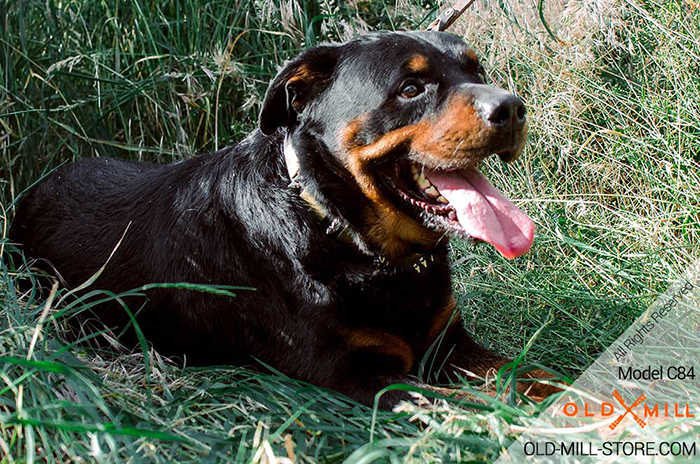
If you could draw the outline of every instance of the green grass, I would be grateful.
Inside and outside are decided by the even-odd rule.
[[[518,92],[526,101],[531,121],[529,142],[523,157],[512,166],[489,163],[489,177],[536,220],[538,228],[534,250],[514,262],[505,261],[488,247],[454,243],[455,287],[467,325],[485,344],[529,362],[539,361],[575,377],[639,315],[700,252],[700,12],[687,1],[628,1],[554,3],[550,2],[478,2],[452,29],[473,44],[485,63],[491,81]],[[88,156],[109,156],[168,163],[235,142],[254,127],[264,89],[279,65],[304,47],[325,40],[342,40],[366,29],[417,29],[431,13],[431,3],[417,0],[344,2],[223,0],[205,4],[193,1],[0,1],[0,193],[5,237],[20,192],[59,164]],[[8,252],[13,246],[3,238],[0,269],[0,463],[135,462],[273,462],[272,455],[301,462],[439,462],[491,461],[514,439],[510,425],[525,425],[538,407],[514,404],[509,396],[488,402],[481,412],[453,402],[435,408],[407,406],[396,413],[374,412],[338,395],[277,375],[261,374],[240,368],[178,369],[151,350],[145,353],[103,352],[67,343],[60,317],[82,311],[97,298],[115,298],[97,291],[92,299],[77,299],[60,288],[50,305],[38,296],[33,274]]]

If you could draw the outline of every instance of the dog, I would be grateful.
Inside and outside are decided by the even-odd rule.
[[[163,354],[184,358],[188,364],[250,364],[254,358],[292,377],[341,392],[361,403],[372,406],[377,392],[394,383],[421,385],[414,377],[424,353],[430,351],[443,369],[434,376],[441,383],[466,370],[480,376],[510,361],[480,346],[464,331],[451,288],[447,237],[488,242],[509,260],[526,253],[533,243],[534,223],[487,181],[477,168],[484,159],[495,154],[505,163],[519,158],[528,133],[526,110],[521,99],[502,89],[487,85],[477,55],[457,36],[441,32],[375,32],[343,43],[314,46],[286,64],[270,84],[261,107],[259,127],[236,145],[165,166],[96,157],[60,167],[26,195],[19,205],[11,235],[29,257],[48,261],[69,286],[79,286],[107,264],[91,287],[119,294],[152,283],[186,283],[250,287],[236,291],[235,297],[191,289],[155,288],[96,308],[94,316],[110,328],[125,329],[133,318],[149,342]],[[393,390],[381,395],[380,407],[390,408],[409,394]],[[534,385],[544,397],[548,387]]]

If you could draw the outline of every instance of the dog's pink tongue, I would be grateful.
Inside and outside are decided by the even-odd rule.
[[[526,253],[533,243],[534,231],[534,224],[530,218],[500,193],[482,174],[475,170],[453,171],[435,171],[425,169],[425,175],[447,200],[456,211],[458,220],[462,228],[473,237],[490,243],[506,258],[513,259]]]

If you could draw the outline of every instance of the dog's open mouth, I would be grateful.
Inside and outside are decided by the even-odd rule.
[[[469,235],[473,238],[490,243],[506,258],[513,259],[526,253],[533,243],[534,231],[534,224],[531,219],[511,202],[500,192],[475,168],[447,171],[430,169],[415,162],[399,164],[396,169],[397,176],[393,183],[397,193],[402,200],[410,205],[417,214],[423,213],[431,219],[430,223],[436,223],[453,232]]]

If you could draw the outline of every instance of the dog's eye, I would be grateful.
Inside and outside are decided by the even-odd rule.
[[[424,87],[419,83],[410,79],[402,84],[400,92],[400,97],[408,99],[414,98],[421,94],[424,90]]]
[[[477,72],[477,73],[483,82],[486,83],[487,81],[487,77],[485,69],[480,63]]]

